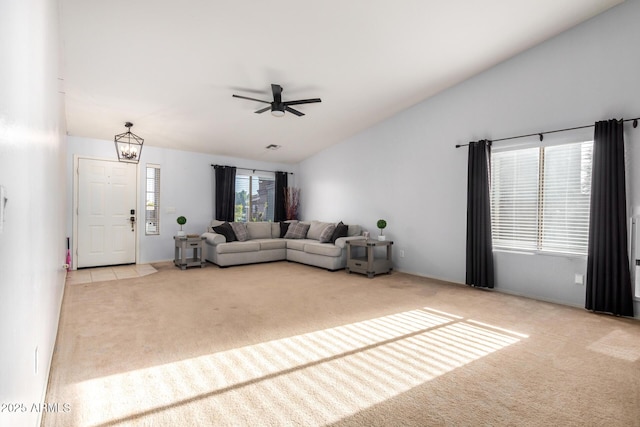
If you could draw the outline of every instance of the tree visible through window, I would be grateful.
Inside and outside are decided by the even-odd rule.
[[[493,244],[494,248],[501,249],[530,250],[587,255],[591,182],[592,141],[570,144],[505,151],[493,151],[491,161],[491,201]]]
[[[235,209],[234,220],[238,222],[255,222],[259,221],[272,222],[274,218],[275,180],[276,179],[252,175],[237,175],[235,185],[236,192],[235,197]]]

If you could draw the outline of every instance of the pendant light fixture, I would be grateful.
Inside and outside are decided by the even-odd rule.
[[[142,148],[144,140],[130,131],[130,128],[134,125],[130,122],[126,122],[124,126],[128,129],[127,132],[115,135],[114,140],[119,162],[138,163],[140,158]]]

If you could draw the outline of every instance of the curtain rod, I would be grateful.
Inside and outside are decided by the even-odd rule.
[[[543,139],[543,135],[567,131],[589,128],[595,126],[593,123],[592,125],[588,125],[569,128],[555,130],[536,133],[516,136],[490,140],[492,142],[496,142],[515,139],[528,137],[533,136],[539,136],[541,142]],[[638,118],[622,120],[619,121],[623,122],[633,121],[633,127],[637,129],[639,117]],[[454,147],[457,148],[463,147],[469,145],[469,143],[465,144],[458,144]]]
[[[249,170],[255,172],[257,171],[264,172],[274,173],[279,172],[285,172],[283,171],[274,171],[258,169],[250,168],[235,167],[238,169]],[[220,167],[232,167],[230,166],[211,164],[211,166],[215,168]],[[287,172],[285,173],[293,175],[295,173],[291,172]]]

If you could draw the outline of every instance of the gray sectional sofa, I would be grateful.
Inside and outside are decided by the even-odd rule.
[[[213,228],[228,227],[223,221],[212,220],[207,232],[202,235],[205,239],[204,251],[206,260],[222,267],[285,260],[306,264],[327,269],[333,271],[346,268],[346,241],[354,239],[362,239],[362,228],[358,225],[347,225],[346,230],[346,236],[336,238],[334,243],[325,241],[332,225],[334,228],[337,224],[315,221],[286,221],[287,224],[264,222],[250,222],[243,225],[239,223],[227,223],[235,228],[240,236],[247,238],[243,241],[228,241],[223,232],[216,232]],[[292,228],[286,238],[282,236],[285,230],[285,226]],[[298,234],[292,235],[294,223]],[[299,233],[300,229],[304,230],[308,226],[308,232]],[[241,235],[245,232],[243,227],[246,226],[246,236]]]

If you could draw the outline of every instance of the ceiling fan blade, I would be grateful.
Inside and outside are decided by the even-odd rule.
[[[312,99],[299,100],[291,101],[287,101],[283,103],[286,105],[296,105],[312,103],[316,103],[321,102],[321,99],[319,98],[316,98]]]
[[[304,116],[305,114],[301,112],[289,107],[285,105],[285,110],[298,116]]]
[[[262,109],[256,111],[254,112],[258,114],[271,110],[272,107],[270,106],[268,107],[266,107]]]
[[[272,84],[272,89],[274,101],[276,104],[280,104],[282,102],[281,99],[282,88],[281,86],[276,84]]]
[[[271,104],[271,102],[258,99],[244,96],[238,95],[233,94],[232,96],[238,98],[255,101],[263,103]]]
[[[265,95],[265,91],[264,89],[260,89],[260,90],[249,87],[237,86],[231,86],[227,89],[234,91],[232,92],[237,92],[253,94],[264,96]]]

